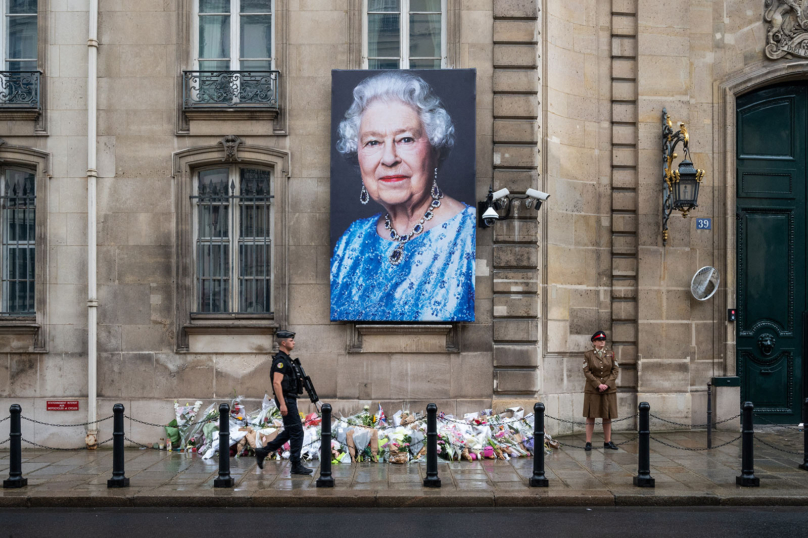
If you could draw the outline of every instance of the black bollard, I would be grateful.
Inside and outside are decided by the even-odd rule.
[[[234,486],[234,480],[230,474],[230,443],[229,422],[230,410],[228,404],[221,404],[219,408],[220,416],[219,445],[219,475],[214,481],[214,488],[230,488]]]
[[[638,474],[633,479],[634,485],[638,487],[655,487],[655,479],[651,477],[650,472],[650,406],[646,401],[639,404],[638,453]]]
[[[804,402],[802,421],[803,419],[804,444],[804,452],[803,456],[804,460],[802,464],[798,468],[808,471],[808,398],[807,397]]]
[[[707,448],[712,449],[712,387],[711,383],[707,383]]]
[[[332,438],[331,431],[331,426],[332,422],[331,415],[332,410],[331,405],[326,403],[322,407],[321,438],[321,451],[320,476],[316,482],[316,487],[327,487],[334,488],[335,481],[332,475],[331,464],[331,442]]]
[[[21,458],[21,406],[17,404],[13,404],[10,408],[10,431],[9,435],[10,439],[9,478],[3,482],[3,488],[21,488],[27,486],[27,479],[22,477]]]
[[[116,488],[129,487],[130,479],[125,477],[124,442],[125,433],[124,428],[124,404],[118,403],[113,406],[113,472],[112,477],[108,482],[108,488]]]
[[[549,481],[545,475],[544,460],[545,456],[544,447],[544,419],[545,407],[543,403],[536,403],[534,406],[534,436],[533,443],[534,447],[533,462],[533,474],[529,481],[529,487],[549,487]]]
[[[437,407],[433,402],[427,405],[427,473],[423,483],[424,487],[441,488],[441,481],[438,475],[437,452]]]
[[[742,475],[736,478],[736,485],[744,487],[760,487],[759,478],[755,477],[754,472],[754,450],[753,446],[754,440],[754,432],[753,419],[754,405],[750,402],[745,402],[743,406],[742,446]]]

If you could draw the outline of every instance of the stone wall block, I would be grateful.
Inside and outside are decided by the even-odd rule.
[[[538,272],[534,270],[528,270],[524,271],[494,271],[493,280],[493,291],[496,293],[537,293],[539,288],[538,277]]]
[[[529,188],[538,188],[538,174],[537,170],[515,170],[495,169],[493,179],[494,185],[494,189],[498,190],[502,188],[508,188],[511,193],[523,193]]]
[[[535,392],[539,390],[539,377],[536,370],[531,369],[529,370],[500,370],[494,372],[494,382],[495,392],[504,393],[520,393]]]
[[[538,26],[535,21],[529,20],[495,20],[493,27],[493,39],[494,43],[536,43],[538,39]]]
[[[635,123],[637,119],[637,113],[636,104],[623,102],[614,102],[612,105],[612,121],[616,122]]]
[[[635,145],[637,142],[637,127],[633,124],[613,124],[612,129],[612,144],[631,145]],[[625,84],[631,84],[633,93],[637,91],[633,82],[626,82]],[[613,85],[618,83],[614,82]]]
[[[499,268],[536,268],[538,265],[538,246],[532,246],[496,245],[494,248],[494,267]]]
[[[613,14],[612,19],[612,36],[635,36],[637,33],[636,17],[632,15]]]
[[[614,322],[612,326],[612,340],[616,342],[637,342],[637,325],[633,322]]]
[[[612,38],[612,57],[618,57],[635,58],[637,55],[637,40],[633,37],[620,37],[616,36]]]
[[[629,14],[637,14],[637,0],[611,0],[611,7],[612,13]]]
[[[612,314],[613,320],[620,321],[629,321],[637,319],[637,303],[634,301],[621,300],[612,302]]]
[[[493,75],[493,92],[537,93],[539,88],[539,75],[537,69],[496,69]]]
[[[539,102],[536,95],[504,94],[494,95],[493,104],[494,116],[498,118],[519,118],[534,119],[538,117],[539,107]]]
[[[495,295],[493,299],[494,313],[494,318],[511,317],[537,317],[539,314],[539,304],[537,295]]]
[[[534,243],[538,243],[538,235],[539,229],[537,220],[523,220],[510,219],[506,220],[500,220],[495,223],[494,228],[494,242]]]
[[[539,10],[539,3],[534,0],[494,0],[493,5],[494,18],[536,19],[538,18]]]
[[[615,234],[612,238],[612,251],[617,254],[635,254],[637,250],[637,239],[635,234]]]
[[[620,167],[635,167],[637,163],[636,150],[633,148],[629,148],[615,147],[612,152],[612,165]]]
[[[537,319],[529,320],[505,319],[498,319],[493,321],[494,331],[494,340],[500,342],[537,342],[539,337],[539,322]]]
[[[612,214],[612,229],[614,233],[636,232],[637,228],[637,220],[636,215],[628,214]]]
[[[538,125],[536,121],[532,120],[494,120],[494,142],[517,143],[538,143]]]
[[[643,357],[639,365],[640,375],[639,379],[638,390],[643,391],[688,393],[690,384],[690,366],[689,361],[668,359],[660,360]]]
[[[612,58],[612,78],[617,79],[622,79],[635,80],[637,72],[637,63],[635,59],[631,58]]]
[[[638,358],[636,345],[628,344],[617,344],[613,346],[616,359],[620,365],[627,364],[636,364]]]
[[[637,207],[637,196],[635,191],[613,191],[612,196],[612,209],[618,211],[636,211]]]
[[[526,45],[494,45],[494,67],[503,67],[510,68],[514,67],[529,68],[535,68],[538,63],[538,45],[528,44]]]
[[[635,100],[637,96],[636,87],[636,82],[629,80],[612,80],[612,99],[616,101],[630,101]]]
[[[637,260],[633,257],[613,257],[612,261],[613,275],[622,276],[635,276],[637,272]]]
[[[536,368],[539,364],[539,356],[538,347],[534,345],[500,345],[494,347],[494,367],[511,367]]]
[[[494,146],[493,159],[494,166],[501,166],[507,168],[533,168],[538,166],[539,162],[538,147],[535,145],[510,145],[498,144]]]
[[[636,168],[614,168],[612,171],[612,187],[616,189],[637,189],[638,181],[637,177],[638,175]]]

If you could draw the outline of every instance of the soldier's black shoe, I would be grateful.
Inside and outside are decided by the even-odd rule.
[[[264,466],[264,461],[268,454],[268,453],[264,451],[261,449],[256,449],[255,454],[256,461],[258,468],[263,470]]]
[[[587,442],[584,449],[586,450],[584,451],[591,451],[592,447],[592,446],[591,442]]]
[[[293,464],[289,474],[296,475],[309,475],[313,474],[313,470],[304,466],[299,463]]]
[[[611,442],[604,443],[604,449],[618,450],[618,448],[614,443],[610,441]]]

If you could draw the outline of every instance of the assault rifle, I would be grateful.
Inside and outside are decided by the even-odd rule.
[[[320,401],[310,377],[306,375],[306,374],[298,357],[292,360],[292,365],[299,382],[298,383],[298,394],[302,394],[304,389],[307,393],[311,401],[320,412],[320,406],[316,403]]]

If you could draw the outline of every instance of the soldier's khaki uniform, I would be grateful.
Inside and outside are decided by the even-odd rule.
[[[619,368],[612,351],[604,349],[601,353],[591,350],[584,353],[583,372],[587,380],[585,388],[583,412],[583,417],[587,418],[618,419],[617,408],[616,384]],[[608,385],[608,389],[602,393],[597,389],[600,384]]]

